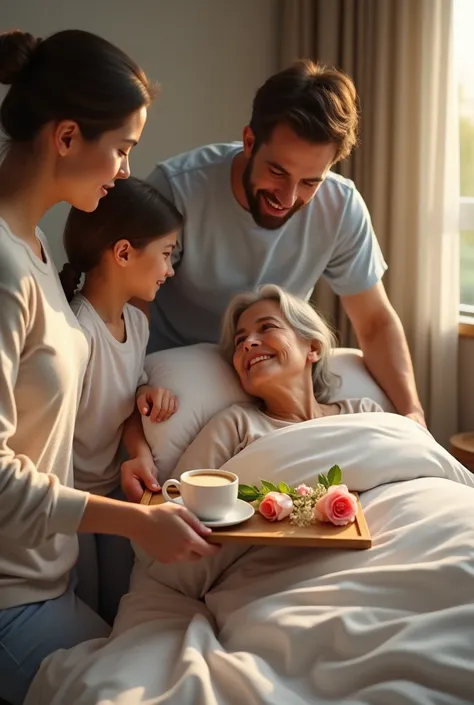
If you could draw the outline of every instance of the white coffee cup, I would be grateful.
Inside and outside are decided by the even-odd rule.
[[[167,491],[168,488],[175,487],[179,490],[183,504],[201,520],[216,521],[222,519],[235,507],[238,496],[238,477],[233,473],[222,470],[199,469],[185,472],[181,475],[180,480],[170,479],[165,482],[162,487],[162,494],[167,501],[178,503],[177,499],[169,495]]]

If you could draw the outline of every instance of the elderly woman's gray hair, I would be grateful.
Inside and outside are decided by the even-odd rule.
[[[224,315],[220,345],[223,356],[231,365],[235,349],[235,334],[240,316],[255,303],[264,300],[271,300],[276,302],[289,325],[303,338],[310,341],[318,341],[320,358],[313,366],[312,372],[314,393],[317,400],[322,403],[327,403],[331,398],[333,390],[340,384],[340,378],[329,370],[329,361],[332,349],[336,346],[335,336],[322,318],[314,309],[311,304],[287,292],[275,285],[269,284],[262,286],[254,292],[242,293],[235,296],[229,304]]]

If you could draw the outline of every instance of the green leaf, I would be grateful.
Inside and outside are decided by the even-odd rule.
[[[242,500],[247,502],[251,502],[257,500],[261,496],[261,492],[258,488],[254,486],[250,486],[243,484],[239,484],[238,489],[238,498]]]
[[[320,473],[318,476],[318,480],[320,484],[321,484],[327,489],[329,486],[329,481],[325,474]]]
[[[291,495],[293,491],[291,487],[285,483],[284,482],[280,482],[278,486],[278,491],[281,493]]]
[[[279,491],[277,486],[269,481],[261,480],[262,489],[266,495],[269,492],[277,492]]]
[[[341,484],[342,476],[342,471],[338,465],[333,465],[330,469],[327,476],[329,484],[329,486]]]

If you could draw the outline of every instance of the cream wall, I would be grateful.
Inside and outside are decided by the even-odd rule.
[[[0,0],[0,30],[18,28],[43,37],[60,29],[79,28],[95,32],[115,43],[130,54],[162,88],[161,96],[153,106],[141,142],[133,152],[132,171],[139,176],[146,176],[157,162],[172,155],[206,143],[237,140],[249,116],[254,91],[277,67],[277,17],[278,3],[274,0]],[[67,206],[58,206],[41,222],[53,248],[53,255],[59,267],[63,261],[61,234]]]
[[[171,155],[208,142],[239,139],[242,127],[248,118],[252,99],[256,87],[277,68],[278,0],[0,0],[0,29],[17,27],[41,36],[66,28],[81,28],[99,33],[129,52],[162,87],[162,95],[153,107],[141,142],[133,153],[132,172],[144,177],[156,162]],[[461,339],[459,352],[460,416],[460,430],[474,430],[474,339]],[[60,236],[67,207],[59,206],[46,216],[42,224],[50,240],[58,266],[62,265],[63,257]]]

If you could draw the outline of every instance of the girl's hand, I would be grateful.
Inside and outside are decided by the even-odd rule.
[[[144,551],[162,563],[170,563],[180,561],[195,561],[206,556],[211,556],[217,553],[220,548],[207,542],[205,538],[211,534],[211,529],[205,526],[188,510],[184,507],[169,502],[158,506],[151,506],[143,507],[142,520],[134,522],[134,527],[132,540],[141,546]]]
[[[159,387],[153,387],[146,385],[138,389],[137,400],[137,406],[140,413],[145,416],[149,416],[151,423],[157,423],[168,420],[178,409],[178,401],[176,396],[169,390]]]
[[[138,457],[125,461],[121,467],[121,486],[124,493],[129,501],[140,503],[145,488],[153,492],[157,492],[160,488],[156,478],[157,470],[150,453],[150,457]]]

